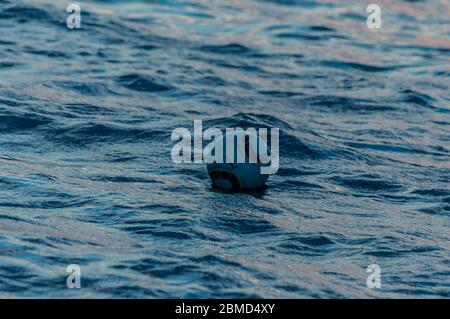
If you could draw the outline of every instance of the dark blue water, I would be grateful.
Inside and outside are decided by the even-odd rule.
[[[382,30],[369,30],[366,26],[368,1],[287,0],[269,1],[82,1],[82,29],[69,31],[66,27],[66,1],[32,1],[0,0],[0,297],[288,297],[450,297],[450,6],[448,1],[382,1]],[[177,127],[192,128],[194,118],[204,120],[207,127],[280,127],[280,171],[271,177],[265,191],[228,194],[212,189],[205,165],[175,165],[170,158],[172,130]],[[76,263],[82,268],[82,289],[66,289],[67,265]],[[367,266],[374,263],[381,267],[381,290],[366,288]]]

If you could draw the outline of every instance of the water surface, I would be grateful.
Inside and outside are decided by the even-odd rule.
[[[110,297],[193,298],[216,297],[241,298],[450,297],[450,186],[450,6],[448,1],[378,1],[382,8],[382,30],[369,30],[366,26],[366,1],[215,1],[81,1],[82,29],[69,31],[65,26],[67,1],[32,1],[0,0],[0,297]],[[171,131],[178,126],[192,129],[194,119],[204,119],[206,127],[280,127],[281,168],[262,192],[225,194],[212,188],[204,165],[174,165],[171,160]],[[82,267],[82,290],[66,289],[66,266],[75,263]],[[382,289],[373,290],[366,288],[366,266],[375,263],[382,269]]]

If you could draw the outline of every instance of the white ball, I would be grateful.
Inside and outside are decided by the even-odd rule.
[[[260,149],[267,150],[267,144],[259,137],[256,134],[240,131],[226,133],[223,137],[216,140],[214,145],[218,147],[223,146],[223,158],[222,163],[207,163],[207,169],[208,173],[212,180],[213,186],[229,191],[260,188],[265,184],[269,176],[268,174],[261,174],[261,167],[264,165],[259,161],[258,150],[258,145]],[[227,153],[227,145],[226,140],[234,137],[234,158],[231,157],[229,149]],[[251,153],[256,154],[257,163],[250,163],[249,158]],[[245,159],[245,163],[238,163],[238,153]],[[243,139],[245,145],[238,144],[239,137]]]

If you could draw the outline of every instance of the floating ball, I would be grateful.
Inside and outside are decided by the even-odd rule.
[[[258,148],[267,152],[267,145],[260,137],[252,133],[241,131],[229,132],[215,141],[214,144],[215,149],[222,148],[223,152],[222,163],[215,162],[207,164],[207,170],[214,186],[229,191],[234,191],[259,188],[263,187],[269,176],[268,174],[261,174],[261,168],[263,165],[258,154]],[[245,159],[244,163],[241,159]],[[229,141],[227,146],[227,140]]]

